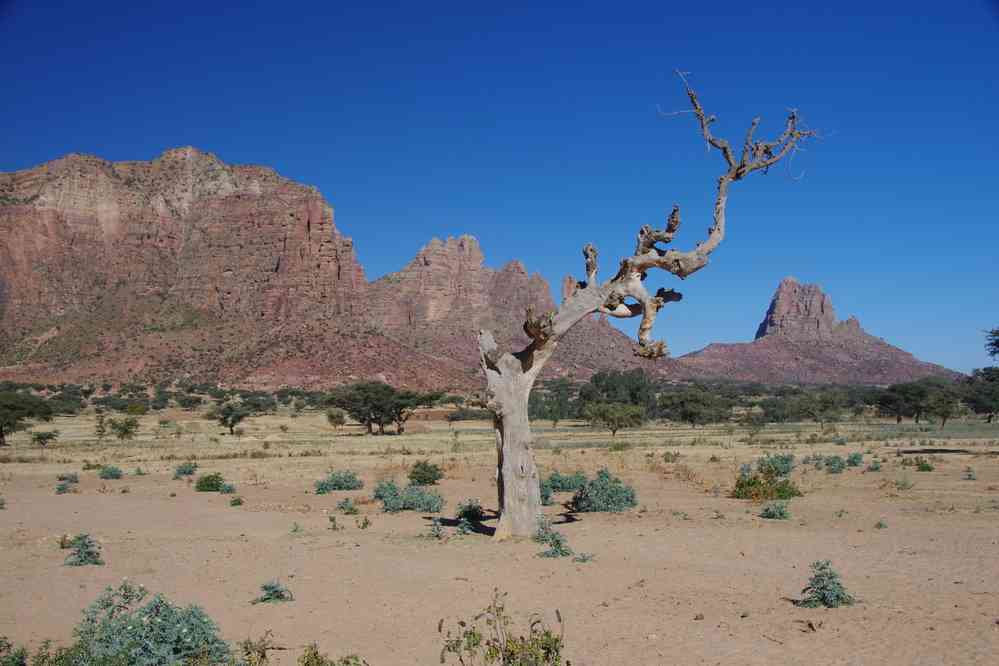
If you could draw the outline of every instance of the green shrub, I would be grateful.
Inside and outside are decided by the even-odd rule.
[[[758,459],[756,463],[756,470],[762,477],[777,478],[786,477],[790,475],[794,467],[794,456],[791,454],[766,454],[765,456]]]
[[[583,472],[578,471],[570,475],[563,475],[554,470],[548,479],[548,483],[553,492],[575,492],[581,489],[587,482],[587,478]]]
[[[100,552],[100,545],[88,534],[80,534],[69,541],[69,548],[73,551],[66,559],[64,563],[69,566],[100,565],[104,564]]]
[[[620,512],[637,505],[635,490],[610,474],[606,468],[599,471],[594,479],[588,482],[576,492],[571,501],[572,510],[576,512]]]
[[[863,453],[859,452],[855,452],[848,455],[846,459],[846,466],[851,467],[857,467],[861,465],[863,460]]]
[[[796,602],[798,606],[815,608],[821,606],[828,608],[835,608],[846,605],[851,605],[856,601],[845,589],[838,574],[831,567],[830,560],[813,562],[810,566],[813,573],[807,585],[802,591],[805,596]]]
[[[83,619],[73,632],[77,640],[71,647],[54,649],[44,641],[30,660],[31,666],[144,666],[233,664],[227,644],[219,638],[216,625],[198,607],[178,608],[157,594],[145,607],[139,605],[148,594],[141,586],[135,587],[126,581],[116,589],[109,588],[85,610]],[[9,642],[0,637],[0,666],[28,666],[28,652],[23,649],[13,650]],[[261,665],[266,662],[246,662]]]
[[[458,622],[454,634],[450,628],[444,634],[443,621],[437,627],[444,641],[440,656],[440,663],[475,664],[495,664],[505,666],[561,666],[569,663],[563,661],[562,652],[564,645],[562,628],[556,635],[540,618],[535,617],[530,623],[527,633],[519,632],[512,626],[512,621],[505,608],[505,595],[495,590],[493,599],[489,606],[472,620]]]
[[[311,644],[305,648],[303,653],[298,660],[298,666],[369,666],[367,661],[356,655],[348,655],[335,660],[328,657],[320,652],[316,644]]]
[[[292,601],[294,598],[291,592],[278,581],[275,580],[264,583],[261,587],[262,594],[258,597],[252,600],[250,604],[283,602]]]
[[[195,484],[195,490],[199,492],[220,492],[225,484],[223,476],[219,473],[210,473],[212,474],[203,475],[198,478]]]
[[[875,460],[868,464],[866,471],[871,472],[878,472],[882,471],[882,467],[880,461]]]
[[[233,494],[236,492],[236,488],[234,484],[228,483],[223,483],[219,491],[222,494]]]
[[[142,476],[147,475],[147,472],[145,471],[140,467],[136,467],[133,473],[133,475],[138,476]]]
[[[408,475],[411,484],[424,486],[429,485],[434,485],[445,476],[440,467],[431,463],[427,460],[416,462]]]
[[[564,535],[555,531],[550,531],[547,542],[548,548],[538,554],[539,557],[546,558],[555,558],[573,556],[573,551],[569,546]]]
[[[825,457],[824,462],[824,466],[828,474],[838,474],[843,472],[846,467],[846,461],[840,456],[834,455]]]
[[[883,529],[887,528],[887,524],[882,520],[879,520],[874,526],[875,529]]]
[[[76,492],[73,484],[69,482],[64,481],[57,484],[55,491],[57,495],[73,493]]]
[[[396,488],[394,495],[389,487],[385,487],[380,499],[383,503],[383,511],[392,513],[409,510],[432,513],[438,513],[443,509],[444,501],[440,494],[434,491],[429,491],[418,485],[410,485],[400,492],[393,482],[392,487]]]
[[[833,444],[840,446],[845,446],[848,441],[846,437],[842,436],[837,436],[833,438]]]
[[[397,484],[392,480],[382,480],[376,486],[373,495],[374,500],[384,501],[386,498],[395,497],[400,494],[400,490]]]
[[[962,474],[962,480],[973,481],[977,479],[976,475],[973,469],[970,466],[965,468],[964,472]]]
[[[539,487],[541,504],[545,506],[550,506],[553,502],[553,492],[551,484],[549,480],[545,479],[540,481]]]
[[[456,517],[460,520],[464,520],[472,523],[477,522],[481,522],[485,516],[483,509],[479,500],[474,498],[469,498],[459,503],[457,507]]]
[[[115,466],[102,466],[98,473],[99,478],[105,480],[111,480],[122,479],[123,473],[121,469]]]
[[[346,515],[355,515],[359,513],[359,510],[351,498],[346,498],[337,503],[336,508],[337,510]]]
[[[916,466],[916,471],[921,472],[930,472],[935,469],[933,465],[927,460],[921,456],[917,456],[915,460]]]
[[[233,507],[241,506],[245,503],[241,497],[237,496],[230,499],[229,505]]]
[[[174,479],[179,479],[182,477],[193,476],[198,468],[198,464],[195,462],[184,462],[177,466],[175,469]]]
[[[772,502],[763,506],[759,517],[772,520],[787,520],[790,516],[785,502]]]
[[[356,474],[352,471],[331,471],[326,478],[315,482],[315,491],[317,495],[322,495],[334,491],[355,490],[363,488],[363,481],[358,478]]]
[[[78,484],[79,480],[78,474],[70,472],[72,473],[62,473],[57,476],[57,480],[60,481],[72,484]]]
[[[803,495],[794,482],[787,478],[777,480],[763,477],[759,475],[744,476],[740,475],[737,479],[731,497],[739,499],[747,499],[755,501],[778,500],[788,500]]]

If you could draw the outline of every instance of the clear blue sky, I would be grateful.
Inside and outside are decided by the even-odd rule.
[[[168,147],[192,144],[234,163],[263,163],[296,180],[317,185],[335,207],[338,227],[354,240],[369,279],[400,268],[433,236],[477,235],[493,267],[516,257],[556,285],[566,272],[581,275],[581,245],[592,240],[600,249],[606,274],[628,250],[641,223],[660,223],[674,201],[682,205],[685,223],[676,245],[690,247],[707,228],[720,157],[706,154],[691,117],[657,118],[656,108],[683,109],[687,102],[671,71],[686,69],[708,110],[720,116],[716,131],[738,142],[750,117],[761,114],[767,131],[777,128],[790,105],[825,135],[787,169],[737,183],[729,202],[729,236],[708,267],[680,286],[687,299],[667,309],[656,330],[678,355],[715,341],[750,340],[778,281],[787,274],[824,286],[842,318],[855,313],[867,330],[924,358],[964,371],[987,364],[982,329],[999,326],[999,84],[999,12],[994,1],[801,3],[781,7],[750,3],[591,2],[582,7],[544,7],[537,3],[401,3],[397,6],[281,2],[250,9],[224,2],[65,2],[0,0],[0,172],[25,168],[75,151],[114,159],[151,159]]]

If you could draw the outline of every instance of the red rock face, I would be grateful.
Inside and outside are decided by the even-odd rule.
[[[332,209],[314,188],[298,185],[264,167],[227,165],[209,153],[181,147],[148,162],[113,162],[75,154],[26,171],[0,175],[0,378],[46,381],[165,380],[187,377],[260,387],[288,384],[318,388],[377,376],[404,386],[461,390],[482,387],[475,336],[480,327],[492,330],[501,344],[511,347],[527,343],[521,327],[528,306],[542,313],[555,307],[548,283],[515,260],[498,270],[486,267],[478,242],[471,236],[430,241],[404,269],[369,283],[356,259],[352,242],[335,228]],[[855,319],[837,323],[829,299],[816,287],[783,281],[753,344],[713,346],[674,361],[650,362],[632,356],[633,343],[602,317],[586,318],[564,337],[545,371],[585,379],[598,369],[641,367],[669,377],[721,376],[768,381],[879,381],[942,372],[864,333]]]
[[[769,383],[822,383],[887,384],[913,380],[928,376],[957,377],[956,373],[940,366],[920,361],[910,354],[864,331],[855,317],[837,322],[831,299],[817,285],[801,284],[789,276],[781,281],[752,343],[715,344],[677,359],[673,372],[681,376],[705,378],[714,377]]]

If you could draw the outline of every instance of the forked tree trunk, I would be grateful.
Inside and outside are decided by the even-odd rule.
[[[529,307],[523,328],[531,343],[519,352],[502,352],[490,331],[479,331],[480,363],[487,381],[484,405],[493,411],[498,456],[497,488],[500,519],[494,537],[499,540],[533,534],[541,508],[538,474],[531,446],[532,438],[528,416],[528,399],[534,383],[564,334],[574,325],[594,312],[620,318],[641,317],[636,355],[653,360],[666,355],[665,343],[651,341],[651,332],[658,313],[665,304],[683,298],[678,292],[661,288],[652,296],[643,284],[650,269],[659,268],[682,279],[706,266],[708,257],[724,238],[726,201],[730,184],[756,171],[764,171],[795,151],[799,142],[814,133],[800,129],[796,111],[789,113],[783,133],[774,141],[760,141],[753,138],[760,119],[752,121],[738,159],[728,142],[712,135],[710,128],[716,117],[706,115],[695,94],[681,74],[702,135],[709,147],[722,153],[727,169],[718,179],[713,218],[706,241],[686,253],[658,247],[671,242],[680,225],[679,208],[675,205],[662,231],[646,225],[639,230],[635,254],[622,260],[616,275],[602,284],[597,283],[597,250],[591,245],[584,246],[586,280],[576,283],[574,291],[566,296],[557,310],[537,317]]]

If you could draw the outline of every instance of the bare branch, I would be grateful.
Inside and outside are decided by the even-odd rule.
[[[596,284],[596,277],[598,265],[597,260],[598,252],[595,246],[588,242],[583,249],[583,254],[585,262],[586,278],[586,285]]]
[[[676,73],[683,82],[687,93],[700,126],[702,134],[709,145],[721,151],[724,158],[730,169],[734,169],[736,165],[732,151],[730,146],[726,140],[717,138],[713,136],[710,130],[710,125],[716,121],[716,117],[706,115],[701,105],[695,92],[690,86],[684,72],[677,70]]]

